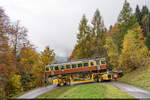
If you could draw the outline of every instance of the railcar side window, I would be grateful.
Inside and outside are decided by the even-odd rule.
[[[91,64],[89,65],[94,66],[94,63],[92,62],[89,63]]]
[[[80,63],[79,62],[78,67],[82,67],[82,63]]]
[[[76,68],[76,64],[72,64],[72,68]]]
[[[53,66],[49,67],[51,68],[51,71],[53,71]]]
[[[88,67],[88,63],[84,63],[84,67]]]
[[[55,66],[55,70],[59,70],[59,67],[57,66]]]
[[[66,66],[62,65],[60,67],[61,70],[65,69],[65,67]]]
[[[70,69],[70,65],[66,65],[66,68],[69,69]]]
[[[49,71],[49,67],[46,67],[46,71]]]
[[[101,64],[106,64],[106,61],[102,60],[101,59]]]

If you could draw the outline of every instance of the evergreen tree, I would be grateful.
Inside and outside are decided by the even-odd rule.
[[[129,21],[132,15],[132,10],[129,3],[128,4],[127,0],[125,0],[123,7],[120,13],[118,19],[118,23],[117,21],[118,25],[118,29],[116,33],[115,33],[113,37],[115,37],[114,40],[114,41],[117,45],[118,46],[118,50],[121,51],[123,41],[124,37],[124,36],[127,32],[129,25],[128,26],[129,22]]]
[[[88,23],[88,20],[87,20],[85,15],[84,14],[80,22],[79,27],[79,33],[77,35],[77,44],[78,42],[77,47],[77,55],[78,59],[88,58],[89,56],[89,49],[90,51],[89,44],[88,40],[89,41],[90,28],[87,23]]]
[[[104,36],[105,31],[106,32],[103,20],[101,15],[100,14],[99,10],[97,9],[94,14],[92,22],[91,22],[93,26],[92,29],[93,34],[92,32],[92,34],[96,35],[94,36],[100,37]]]
[[[127,32],[128,30],[133,28],[139,25],[138,24],[138,23],[135,15],[132,14],[132,10],[129,3],[128,4],[127,0],[125,0],[123,7],[120,13],[118,19],[118,23],[117,21],[118,25],[118,29],[115,30],[117,31],[113,33],[113,37],[112,35],[114,41],[117,45],[119,52],[121,52],[123,40],[124,40],[124,35],[128,33]]]
[[[83,42],[81,41],[85,39],[87,34],[89,30],[87,29],[89,29],[88,24],[87,26],[88,21],[85,15],[83,15],[79,25],[79,33],[77,35],[77,42],[79,43]]]
[[[145,6],[147,5],[143,6],[141,11],[141,15],[142,19],[145,15],[149,14],[149,10],[147,6]]]
[[[146,5],[142,7],[141,14],[141,25],[143,29],[143,35],[146,37],[150,29],[149,26],[150,28],[150,23],[149,25],[150,21],[150,16],[148,7]]]
[[[105,44],[106,30],[106,28],[105,28],[103,20],[101,15],[100,14],[99,10],[97,9],[94,15],[92,22],[91,21],[92,27],[92,36],[93,40],[91,41],[93,41],[92,48],[94,50],[90,51],[93,52],[93,56],[92,54],[93,57],[100,56],[105,56],[106,54],[104,46]]]
[[[111,30],[113,26],[111,25],[110,24],[109,30]]]
[[[142,19],[141,23],[143,24],[141,25],[143,29],[143,35],[146,37],[150,31],[150,14],[145,15]]]
[[[127,0],[125,0],[123,7],[119,15],[118,20],[118,24],[121,24],[125,22],[128,22],[130,18],[132,15],[132,7],[131,9],[129,2],[128,4]]]
[[[136,12],[135,13],[137,20],[141,26],[141,18],[142,20],[141,12],[138,5],[136,7]]]
[[[145,44],[148,48],[150,51],[150,32],[146,38]]]

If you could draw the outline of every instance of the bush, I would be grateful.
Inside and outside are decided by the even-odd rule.
[[[23,91],[23,90],[20,80],[21,80],[21,76],[13,73],[10,75],[9,81],[8,79],[8,85],[7,83],[8,87],[7,89],[8,91],[7,92],[9,97],[11,97],[21,91]]]

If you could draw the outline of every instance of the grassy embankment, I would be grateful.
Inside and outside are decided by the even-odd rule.
[[[108,84],[98,83],[92,83],[90,84],[84,84],[72,86],[66,87],[64,87],[51,91],[40,96],[37,98],[133,98],[133,97],[126,93],[118,89],[113,86]]]
[[[150,63],[148,66],[142,67],[135,70],[131,72],[126,74],[121,78],[120,77],[119,81],[134,85],[140,87],[150,90]]]

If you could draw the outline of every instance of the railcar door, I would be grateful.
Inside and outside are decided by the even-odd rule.
[[[100,60],[98,60],[100,59],[96,60],[97,69],[100,70]]]
[[[54,75],[53,66],[50,66],[51,70],[51,75],[53,76]]]

